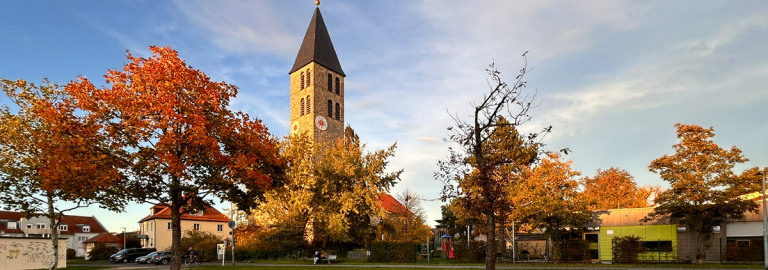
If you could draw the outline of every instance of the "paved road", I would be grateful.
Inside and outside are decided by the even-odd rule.
[[[311,265],[318,267],[348,268],[352,267],[359,268],[379,268],[383,267],[392,268],[414,268],[437,269],[456,269],[461,268],[465,269],[469,268],[474,269],[483,269],[486,267],[480,265],[472,266],[460,265],[462,266],[442,265],[376,265],[368,264],[364,265],[350,264],[336,264],[328,265],[324,264],[318,265]],[[136,264],[128,263],[124,264],[104,263],[96,264],[68,264],[68,266],[88,265],[89,266],[104,266],[105,269],[154,269],[163,270],[171,268],[167,265],[158,265]],[[590,269],[613,270],[631,270],[652,269],[657,270],[672,269],[674,268],[642,268],[620,267],[602,267],[596,268],[586,265],[583,267],[561,267],[560,269],[564,268],[573,269]],[[557,269],[558,265],[554,265],[531,266],[497,266],[497,269]],[[260,266],[310,266],[306,264],[267,264],[245,263],[237,263],[237,265]],[[221,263],[207,262],[202,265],[221,265]],[[711,270],[733,270],[734,268],[725,269],[707,268],[700,268]],[[683,269],[698,269],[696,268],[686,268]],[[188,268],[182,265],[182,269]],[[713,265],[704,265],[711,267]],[[231,263],[226,264],[230,265]]]

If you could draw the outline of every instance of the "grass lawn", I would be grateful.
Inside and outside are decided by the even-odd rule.
[[[628,268],[655,268],[662,269],[667,268],[692,269],[761,269],[762,264],[706,264],[702,265],[688,264],[590,264],[561,264],[541,263],[517,264],[499,263],[496,267],[524,267],[527,269],[540,269],[551,270],[581,268],[611,268],[615,269]],[[341,263],[335,265],[340,266],[344,265],[342,269],[364,269],[389,270],[410,270],[441,269],[440,265],[456,267],[467,266],[467,268],[449,268],[452,269],[479,269],[476,267],[482,267],[482,264],[431,264],[423,263],[418,265],[423,266],[431,266],[430,268],[414,267],[387,267],[387,265],[396,265],[394,264],[354,263]],[[271,265],[267,266],[261,265],[257,266],[259,270],[312,269],[320,269],[329,265],[313,265],[309,264],[300,266],[291,266]],[[221,265],[211,265],[192,267],[189,269],[223,269],[227,270],[254,269],[254,265],[247,264],[245,265],[226,265],[222,267]],[[373,265],[380,265],[384,267],[377,267]],[[358,265],[361,267],[354,267]]]
[[[67,259],[67,264],[86,264],[103,263],[107,263],[110,261],[106,260],[98,261],[93,261],[82,259],[69,259],[68,261]]]
[[[77,266],[68,266],[64,269],[71,270],[88,270],[103,269],[107,269],[103,266],[89,265],[79,265]]]

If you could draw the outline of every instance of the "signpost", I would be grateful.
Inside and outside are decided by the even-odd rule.
[[[236,226],[236,222],[233,220],[231,220],[228,224],[231,229],[231,239],[232,247],[231,245],[232,261],[232,265],[235,265],[235,254],[234,247],[235,249],[234,229]]]
[[[225,259],[226,245],[226,239],[223,244],[217,244],[217,254],[221,256],[222,258],[222,266],[224,266]]]

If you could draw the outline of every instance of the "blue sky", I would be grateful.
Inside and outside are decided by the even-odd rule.
[[[551,149],[571,147],[573,166],[585,176],[593,176],[597,169],[616,167],[628,170],[640,185],[667,185],[646,168],[652,160],[671,153],[677,141],[673,125],[677,122],[715,127],[715,142],[726,148],[736,145],[750,161],[736,168],[737,173],[750,166],[767,167],[768,96],[768,1],[451,1],[439,0],[343,1],[323,0],[320,7],[346,77],[346,119],[372,151],[397,142],[398,148],[390,169],[405,169],[401,182],[392,190],[393,195],[409,188],[426,198],[437,198],[442,185],[431,177],[438,159],[447,155],[446,128],[452,124],[449,112],[469,119],[471,103],[479,101],[488,90],[484,69],[493,61],[510,82],[523,63],[520,54],[529,50],[529,89],[536,91],[541,105],[532,111],[533,120],[522,129],[535,131],[549,124],[555,128],[545,141]],[[148,45],[171,46],[191,65],[217,80],[237,85],[241,91],[231,106],[263,120],[275,136],[287,136],[289,129],[289,72],[314,9],[313,1],[12,1],[4,3],[4,15],[0,17],[0,77],[36,81],[46,78],[63,84],[81,75],[103,84],[102,75],[125,64],[125,51],[148,57]],[[133,204],[123,213],[111,213],[92,207],[73,214],[94,215],[111,231],[138,229],[137,221],[148,214],[149,205]],[[430,220],[439,219],[439,201],[424,202]]]

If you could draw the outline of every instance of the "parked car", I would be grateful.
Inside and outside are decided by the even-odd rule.
[[[147,264],[152,257],[158,253],[157,251],[156,251],[144,256],[137,257],[135,261],[138,264]]]
[[[154,248],[130,248],[128,249],[124,249],[110,256],[109,261],[111,262],[118,263],[123,262],[121,263],[126,263],[130,261],[135,261],[136,257],[144,256],[157,250]]]
[[[169,264],[171,259],[171,252],[169,251],[160,251],[162,252],[158,252],[150,259],[149,263],[160,264]]]

